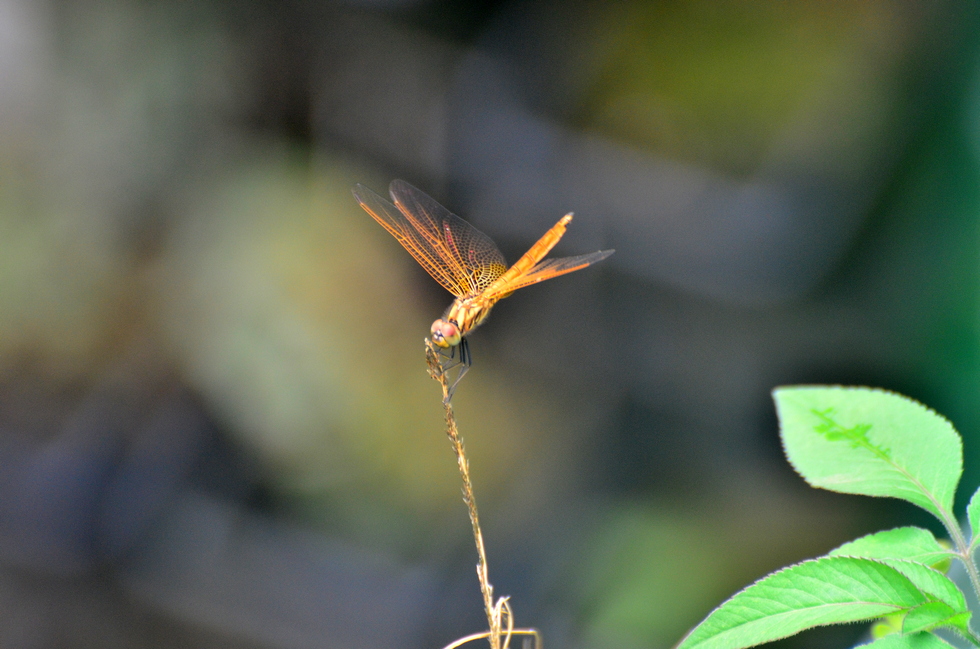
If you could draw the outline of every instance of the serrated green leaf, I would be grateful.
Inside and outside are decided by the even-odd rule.
[[[969,613],[964,595],[955,583],[944,575],[929,567],[912,561],[887,559],[878,559],[882,562],[899,571],[911,581],[921,591],[935,600],[942,602],[951,607],[956,614]]]
[[[972,536],[971,543],[971,547],[975,547],[980,541],[980,515],[980,489],[977,489],[971,498],[967,507],[967,514]]]
[[[904,618],[902,632],[906,634],[930,630],[944,626],[951,626],[966,631],[969,614],[955,611],[947,605],[941,602],[929,602],[909,611]]]
[[[928,632],[903,635],[899,634],[893,634],[887,635],[865,645],[860,645],[861,649],[953,649],[952,645],[933,634]]]
[[[846,557],[825,557],[792,566],[765,577],[732,597],[721,605],[685,637],[677,649],[739,649],[786,637],[815,626],[872,619],[914,608],[932,600],[915,586],[911,580],[893,567],[875,560]]]
[[[930,531],[922,528],[907,526],[870,534],[842,545],[828,553],[829,556],[851,556],[878,559],[905,559],[917,562],[934,568],[954,556],[952,552],[942,546]]]
[[[901,498],[926,509],[946,523],[962,470],[962,441],[950,423],[935,412],[912,400],[891,392],[867,388],[814,386],[779,388],[773,392],[780,423],[780,434],[790,463],[808,483],[814,486],[844,493]]]

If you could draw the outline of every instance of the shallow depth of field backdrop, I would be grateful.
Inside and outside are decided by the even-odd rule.
[[[792,473],[779,449],[770,388],[797,382],[862,383],[903,391],[949,416],[966,438],[967,485],[980,479],[980,9],[968,2],[509,2],[448,0],[104,2],[0,0],[0,647],[435,648],[484,627],[472,543],[451,451],[442,430],[439,387],[426,376],[422,340],[451,298],[354,201],[348,188],[360,181],[383,193],[393,177],[416,184],[491,236],[512,261],[566,211],[577,215],[556,254],[618,249],[600,265],[514,294],[471,339],[475,362],[453,401],[471,458],[494,586],[512,598],[518,624],[539,626],[549,647],[667,648],[731,592],[780,565],[816,555],[861,532],[923,519],[899,504],[814,492]],[[791,640],[791,647],[847,647],[863,629],[844,627]]]

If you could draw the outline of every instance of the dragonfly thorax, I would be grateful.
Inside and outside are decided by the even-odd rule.
[[[449,347],[458,345],[462,338],[481,324],[489,314],[491,308],[500,298],[489,298],[479,295],[465,297],[456,299],[443,316],[434,322],[431,328],[432,341],[440,347]]]

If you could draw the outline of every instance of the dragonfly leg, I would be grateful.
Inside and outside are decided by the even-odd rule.
[[[464,336],[458,345],[459,353],[459,358],[455,359],[456,347],[454,347],[450,350],[449,357],[454,362],[444,367],[446,370],[461,366],[458,374],[449,387],[445,401],[447,403],[451,400],[456,388],[463,377],[472,365],[472,355],[469,348],[468,341]]]
[[[442,348],[437,351],[442,358],[447,360],[441,361],[443,370],[446,371],[450,370],[460,365],[462,361],[456,357],[456,347],[451,347],[448,352]]]

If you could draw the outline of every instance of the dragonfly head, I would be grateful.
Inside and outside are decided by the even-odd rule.
[[[430,330],[432,343],[440,347],[446,348],[458,345],[462,338],[458,325],[454,322],[441,319],[437,319],[432,325]]]

